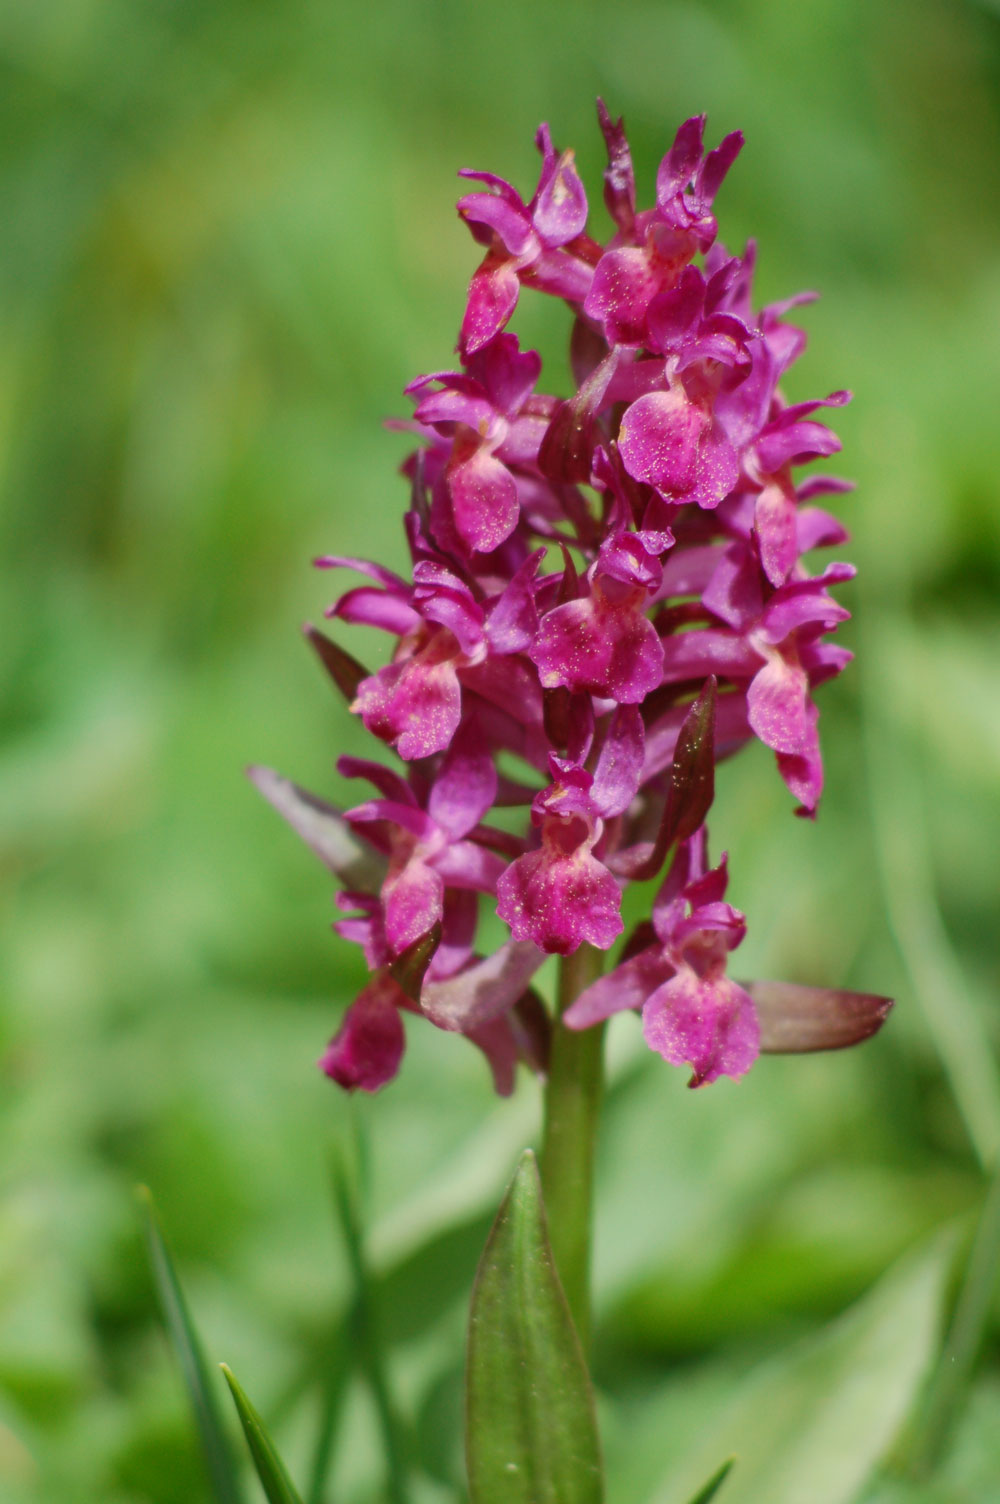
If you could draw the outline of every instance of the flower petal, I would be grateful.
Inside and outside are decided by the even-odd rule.
[[[545,954],[530,942],[507,942],[495,952],[445,980],[425,980],[420,999],[421,1009],[439,1028],[466,1033],[511,1008],[525,990],[530,979],[546,959]]]
[[[465,545],[472,551],[491,552],[509,537],[517,523],[519,513],[517,487],[514,477],[502,462],[492,455],[486,445],[481,445],[447,468],[445,480],[451,503],[454,525]]]
[[[700,978],[687,966],[652,995],[643,1009],[643,1031],[647,1044],[672,1064],[690,1064],[694,1073],[689,1084],[694,1087],[709,1083],[724,1074],[736,1080],[750,1068],[759,1053],[759,1028],[752,998],[742,988],[726,977]]]
[[[510,925],[514,940],[530,940],[549,953],[570,954],[584,941],[606,951],[624,928],[620,917],[621,891],[612,873],[583,846],[570,855],[553,859],[544,851],[527,854],[510,865],[497,884],[497,915]]]
[[[497,792],[497,774],[488,743],[474,720],[468,720],[458,730],[444,758],[428,799],[427,811],[452,841],[467,835],[492,806]]]
[[[673,974],[674,968],[666,958],[660,944],[647,947],[584,989],[563,1015],[563,1023],[573,1030],[583,1029],[603,1021],[617,1012],[641,1008],[649,997]]]
[[[339,1029],[318,1063],[326,1075],[348,1090],[377,1091],[397,1074],[405,1046],[405,1032],[396,1001],[399,991],[391,980],[383,975],[372,980],[349,1008]]]
[[[461,711],[461,692],[453,659],[447,657],[428,660],[422,655],[387,666],[360,684],[353,708],[360,714],[368,730],[394,746],[405,761],[430,755],[447,747],[459,724]]]

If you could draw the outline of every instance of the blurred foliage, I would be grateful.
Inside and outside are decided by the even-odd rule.
[[[452,210],[457,166],[488,167],[530,187],[538,120],[577,151],[595,203],[602,160],[592,98],[626,114],[647,199],[658,159],[684,115],[707,109],[713,139],[739,124],[749,143],[719,202],[724,238],[758,237],[763,297],[820,287],[793,399],[851,384],[857,399],[837,423],[858,491],[843,502],[861,578],[844,592],[861,661],[822,697],[829,788],[817,826],[798,821],[762,750],[724,769],[712,831],[731,856],[733,900],[748,912],[745,972],[893,992],[900,1002],[884,1035],[852,1056],[763,1061],[746,1082],[689,1095],[679,1074],[643,1054],[630,1018],[616,1022],[599,1188],[597,1378],[616,1500],[651,1497],[756,1364],[816,1331],[936,1228],[954,1222],[966,1242],[997,1126],[1000,683],[1000,521],[995,410],[1000,381],[1000,12],[985,0],[556,0],[484,8],[449,0],[350,7],[311,0],[42,0],[0,8],[0,177],[5,205],[0,338],[2,748],[0,752],[0,1496],[15,1503],[195,1504],[208,1496],[179,1381],[159,1326],[130,1189],[141,1178],[156,1194],[208,1352],[244,1377],[296,1478],[308,1476],[352,1284],[326,1198],[325,1151],[359,1125],[370,1145],[369,1238],[392,1374],[417,1471],[416,1501],[460,1498],[459,1391],[464,1304],[491,1210],[538,1118],[535,1087],[494,1104],[480,1058],[460,1040],[414,1026],[402,1079],[373,1101],[345,1102],[311,1065],[361,979],[357,955],[329,936],[329,882],[240,777],[258,759],[336,798],[333,756],[364,744],[295,635],[326,603],[331,585],[307,566],[322,549],[401,559],[402,440],[380,428],[414,373],[447,365],[475,252]],[[866,1504],[968,1504],[997,1498],[1000,1334],[995,1303],[974,1385],[937,1474],[916,1483],[897,1468],[871,1483]],[[379,1430],[368,1392],[354,1380],[342,1397],[333,1485],[341,1502],[377,1498]],[[562,310],[524,298],[518,328],[542,347],[552,388],[564,382]]]

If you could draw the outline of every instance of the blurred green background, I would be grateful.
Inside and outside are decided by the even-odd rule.
[[[9,0],[0,11],[2,199],[0,758],[0,1498],[64,1503],[195,1504],[209,1497],[143,1260],[132,1186],[144,1180],[156,1194],[211,1358],[229,1360],[269,1420],[294,1472],[305,1478],[319,1427],[319,1380],[344,1359],[348,1267],[329,1206],[328,1146],[362,1137],[369,1155],[369,1247],[418,1502],[461,1499],[459,1390],[464,1302],[491,1208],[538,1120],[537,1088],[525,1077],[513,1102],[494,1102],[480,1057],[461,1040],[413,1026],[403,1076],[377,1098],[348,1103],[312,1065],[362,977],[354,950],[329,935],[331,884],[241,777],[244,763],[260,760],[335,798],[334,756],[363,742],[296,635],[333,589],[308,563],[324,549],[401,561],[402,439],[381,429],[414,374],[448,365],[476,252],[453,212],[458,166],[489,168],[532,190],[537,121],[574,146],[602,227],[596,93],[627,118],[644,199],[679,120],[707,109],[711,140],[740,125],[749,142],[718,204],[724,240],[758,236],[762,297],[818,287],[808,351],[787,386],[794,400],[850,385],[841,470],[859,482],[842,507],[861,579],[843,592],[859,662],[821,697],[829,785],[817,826],[799,821],[762,748],[726,768],[712,830],[750,924],[743,972],[870,988],[900,1000],[884,1036],[852,1055],[763,1061],[745,1082],[688,1094],[682,1075],[644,1053],[629,1018],[611,1030],[612,1083],[600,1150],[596,1365],[614,1504],[661,1497],[708,1426],[708,1463],[722,1460],[712,1418],[731,1401],[770,1417],[775,1455],[818,1426],[829,1453],[798,1494],[794,1458],[759,1501],[995,1501],[1000,1480],[1000,1331],[994,1306],[972,1390],[929,1481],[901,1477],[889,1444],[931,1361],[939,1300],[937,1228],[966,1245],[1000,1135],[997,894],[1000,883],[1000,466],[1000,11],[956,0],[650,0],[342,5],[316,0]],[[814,1333],[908,1255],[847,1374],[860,1394],[841,1434],[826,1411],[837,1365]],[[329,1498],[384,1498],[371,1399],[350,1380]],[[515,326],[546,353],[544,386],[565,389],[563,311],[525,296]],[[798,1369],[752,1371],[804,1337]],[[849,1454],[859,1475],[829,1482]]]

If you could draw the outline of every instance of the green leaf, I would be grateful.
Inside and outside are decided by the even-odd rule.
[[[735,1463],[736,1458],[729,1458],[722,1464],[708,1481],[696,1494],[690,1501],[690,1504],[709,1504],[716,1495]]]
[[[292,1483],[258,1413],[226,1364],[220,1364],[231,1391],[258,1477],[270,1504],[302,1504],[301,1498]]]
[[[190,1399],[213,1491],[218,1504],[241,1504],[242,1493],[238,1485],[236,1469],[200,1344],[159,1221],[151,1193],[145,1186],[139,1186],[137,1195],[141,1206],[151,1268],[165,1323],[180,1364]]]
[[[850,1504],[896,1437],[929,1366],[936,1346],[943,1287],[952,1249],[951,1238],[938,1238],[930,1247],[901,1261],[864,1299],[833,1324],[758,1371],[714,1423],[666,1489],[657,1496],[657,1504],[681,1504],[722,1450],[736,1457],[740,1464],[720,1494],[726,1504],[802,1504]]]
[[[600,1504],[604,1493],[591,1383],[549,1246],[539,1176],[533,1153],[526,1151],[492,1228],[477,1272],[470,1317],[467,1375],[467,1456],[471,1504]]]

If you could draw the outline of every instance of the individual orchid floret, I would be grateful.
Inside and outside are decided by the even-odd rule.
[[[497,886],[498,916],[510,925],[515,940],[531,940],[544,951],[565,955],[585,942],[607,950],[622,931],[620,884],[593,852],[604,831],[605,819],[623,813],[636,794],[642,764],[643,740],[641,716],[632,706],[622,706],[612,719],[595,772],[554,755],[549,759],[552,782],[532,803],[532,821],[541,831],[541,848],[517,859],[504,873]]]
[[[587,594],[565,602],[544,615],[528,655],[537,666],[543,688],[567,687],[628,704],[640,703],[662,680],[663,645],[645,612],[663,577],[660,557],[674,541],[669,531],[634,532],[623,529],[612,533],[602,544],[597,558],[586,574]]]
[[[828,595],[827,586],[851,579],[855,571],[849,564],[833,564],[820,576],[789,581],[765,598],[756,558],[748,544],[733,543],[722,557],[702,598],[704,605],[733,630],[726,634],[710,628],[666,640],[664,677],[686,679],[694,661],[706,652],[729,677],[752,673],[746,690],[748,721],[759,740],[776,752],[780,773],[806,813],[814,813],[822,787],[822,767],[817,730],[818,712],[810,697],[810,687],[835,673],[849,661],[849,652],[819,643],[819,638],[850,616],[848,611]]]
[[[734,489],[740,474],[741,454],[714,413],[719,391],[737,386],[750,374],[752,363],[750,348],[752,332],[730,312],[706,312],[711,286],[695,267],[687,266],[672,289],[659,294],[648,309],[648,344],[665,358],[663,389],[646,392],[631,404],[623,416],[617,443],[627,472],[636,480],[654,486],[666,500],[714,508]]]
[[[592,853],[604,826],[590,796],[591,774],[553,756],[551,769],[553,782],[532,805],[532,819],[541,828],[541,848],[514,861],[500,878],[497,889],[499,917],[510,925],[515,940],[530,940],[545,952],[567,955],[585,942],[607,950],[621,932],[621,892],[616,879]]]
[[[742,133],[733,132],[712,152],[703,156],[704,116],[691,118],[680,127],[672,147],[660,164],[657,180],[657,208],[634,217],[629,212],[629,197],[634,203],[631,164],[621,130],[601,120],[610,156],[605,190],[612,195],[612,211],[629,243],[612,246],[597,264],[583,311],[602,326],[608,345],[648,345],[648,311],[659,294],[671,291],[680,273],[698,251],[707,252],[718,230],[711,208],[723,178],[743,145]]]
[[[468,356],[485,346],[505,325],[516,307],[522,280],[573,302],[582,302],[589,287],[593,264],[587,255],[573,254],[573,245],[584,233],[588,211],[586,196],[574,164],[573,152],[556,153],[547,124],[540,127],[535,140],[544,160],[536,193],[527,206],[509,183],[491,174],[463,169],[459,175],[485,184],[489,192],[468,194],[459,200],[458,213],[469,224],[475,238],[488,247],[487,255],[472,278],[460,338],[460,349]]]
[[[399,988],[386,971],[375,975],[348,1010],[339,1029],[318,1062],[320,1068],[328,1077],[347,1090],[374,1092],[394,1078],[398,1071],[405,1047],[405,1032],[399,1009]]]
[[[391,663],[359,684],[353,707],[373,734],[393,745],[406,761],[446,749],[461,719],[461,689],[457,669],[480,662],[487,652],[482,630],[484,614],[463,580],[452,572],[427,560],[415,565],[411,603],[421,623],[402,638]]]
[[[377,765],[343,757],[338,765],[343,775],[368,777],[389,794],[345,812],[345,820],[387,855],[387,871],[381,887],[382,926],[389,957],[397,957],[443,921],[445,888],[492,893],[505,866],[501,857],[466,838],[494,802],[498,777],[489,751],[475,723],[470,720],[454,738],[427,796],[426,808],[421,808],[409,785]]]
[[[492,552],[512,534],[520,515],[517,480],[509,465],[534,463],[548,420],[544,398],[530,410],[526,409],[542,364],[536,352],[520,352],[516,336],[501,334],[470,356],[464,373],[444,372],[418,378],[406,390],[417,402],[415,419],[450,441],[450,452],[435,488],[432,529],[443,547],[457,540],[462,552]]]
[[[707,1085],[723,1074],[737,1079],[751,1067],[759,1052],[759,1025],[750,994],[726,976],[727,954],[739,945],[745,934],[745,916],[724,901],[727,879],[725,856],[719,866],[707,871],[704,827],[681,845],[670,872],[653,907],[652,924],[656,939],[585,990],[563,1016],[569,1028],[586,1028],[623,1009],[641,1008],[645,1042],[672,1064],[692,1066],[691,1086]]]
[[[754,528],[762,566],[771,584],[778,588],[792,576],[800,553],[797,532],[798,497],[791,476],[791,467],[834,454],[841,448],[839,438],[825,425],[808,419],[808,415],[823,406],[840,407],[850,400],[850,393],[842,391],[831,394],[828,398],[779,409],[765,426],[747,458],[747,469],[761,489],[754,506]]]

